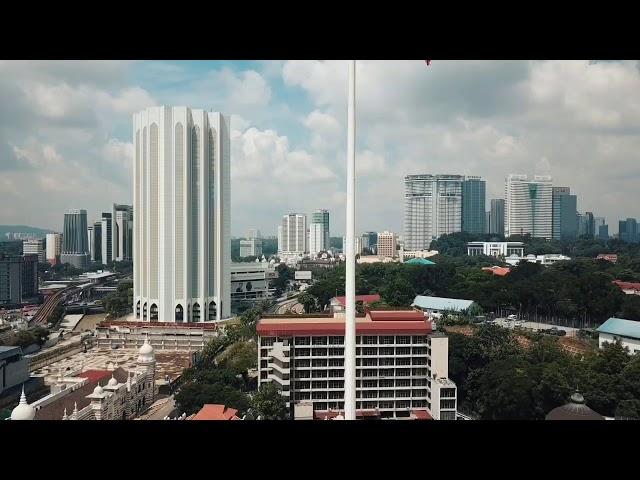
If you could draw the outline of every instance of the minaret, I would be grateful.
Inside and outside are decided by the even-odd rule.
[[[148,335],[145,339],[144,344],[140,347],[137,362],[138,366],[143,368],[147,374],[152,386],[151,391],[151,398],[149,399],[149,403],[153,403],[155,396],[155,366],[156,362],[153,348],[149,342]]]
[[[11,414],[11,420],[33,420],[35,416],[36,411],[32,406],[27,403],[26,396],[24,390],[24,384],[22,385],[22,391],[19,403],[13,410]]]
[[[62,420],[68,420],[67,410],[66,407],[65,407],[63,415]]]
[[[77,402],[74,402],[74,409],[70,418],[72,419],[70,420],[77,420],[78,418]]]

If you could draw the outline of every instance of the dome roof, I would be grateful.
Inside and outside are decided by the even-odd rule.
[[[154,350],[152,346],[149,344],[148,339],[145,339],[145,340],[144,344],[140,347],[139,352],[140,355],[148,355],[153,354]]]
[[[111,387],[116,387],[118,385],[118,381],[115,379],[113,375],[112,375],[111,379],[108,382],[108,386]]]
[[[93,393],[95,395],[100,395],[104,393],[104,391],[102,387],[99,384],[94,388]]]
[[[11,420],[33,420],[35,416],[36,411],[32,406],[27,403],[26,398],[24,391],[24,385],[22,391],[19,404],[12,410],[11,416]]]
[[[577,391],[571,396],[570,403],[556,408],[550,411],[545,418],[547,420],[604,420],[604,417],[591,409],[585,404],[585,398]]]

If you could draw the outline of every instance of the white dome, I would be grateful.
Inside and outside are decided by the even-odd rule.
[[[112,376],[110,380],[108,382],[108,386],[111,387],[116,387],[118,385],[118,381]]]
[[[93,392],[94,395],[102,395],[104,392],[103,388],[98,384],[95,388]]]
[[[33,420],[35,416],[36,411],[32,406],[27,403],[26,398],[23,386],[22,392],[19,403],[13,410],[11,414],[11,420]]]
[[[154,351],[153,347],[149,344],[147,339],[146,338],[144,344],[140,347],[139,352],[140,355],[150,355],[154,353]]]

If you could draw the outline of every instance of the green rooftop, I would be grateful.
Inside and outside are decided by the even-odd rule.
[[[422,258],[413,258],[403,263],[413,265],[435,265],[435,262]]]

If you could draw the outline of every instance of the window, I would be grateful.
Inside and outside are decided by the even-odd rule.
[[[378,362],[378,359],[376,358],[366,358],[362,359],[362,365],[365,366],[377,366]],[[383,365],[382,360],[380,364],[381,365]],[[392,358],[391,361],[393,361]]]
[[[296,337],[295,340],[295,345],[310,345],[310,338],[308,337]]]
[[[329,370],[329,377],[334,378],[338,378],[343,377],[343,370],[339,369],[331,369],[333,370]]]
[[[392,401],[380,401],[379,404],[379,408],[382,409],[390,409],[394,408],[394,402]]]
[[[313,381],[311,382],[312,386],[312,389],[326,389],[327,387],[327,381]]]
[[[450,411],[445,411],[440,413],[440,420],[455,420],[456,418],[456,412]]]
[[[330,399],[339,399],[343,398],[343,392],[339,391],[330,391],[328,397]]]
[[[399,344],[407,344],[411,343],[411,337],[409,336],[397,336],[396,339],[396,343]]]
[[[330,380],[328,383],[329,388],[334,389],[340,389],[344,388],[344,382],[340,380]]]
[[[409,358],[397,358],[396,361],[396,365],[401,366],[406,366],[410,365],[411,359]]]
[[[327,392],[323,391],[316,391],[312,392],[312,399],[316,400],[317,399],[327,399]]]
[[[410,387],[411,385],[410,386],[411,381],[408,379],[399,379],[397,380],[396,381],[396,386],[399,387]]]
[[[411,370],[412,369],[406,368],[399,368],[397,369],[396,370],[396,376],[399,376],[406,377],[410,376]]]
[[[456,403],[455,399],[441,399],[440,404],[440,408],[443,409],[455,409]]]
[[[411,348],[409,347],[398,347],[396,350],[396,354],[399,355],[410,355],[411,351]]]
[[[341,336],[330,336],[329,339],[329,345],[342,345],[343,343],[343,337]]]
[[[323,337],[313,337],[313,345],[326,345],[327,343],[327,337],[321,336]]]
[[[334,358],[330,359],[329,359],[328,363],[329,367],[343,367],[344,365],[344,359]]]
[[[261,346],[264,347],[272,346],[274,342],[275,339],[272,337],[266,337],[261,339]]]
[[[377,355],[377,348],[373,347],[364,347],[362,352],[364,356],[373,356]]]
[[[309,365],[310,361],[307,359],[296,359],[295,362],[295,367],[298,368],[305,367],[309,367]]]
[[[344,349],[340,348],[330,348],[328,351],[329,356],[343,356],[344,352]]]
[[[362,337],[363,341],[362,343],[366,345],[372,345],[377,344],[377,337],[375,336],[364,336]]]
[[[377,386],[378,381],[376,380],[364,380],[363,383],[363,387],[366,388],[376,388]]]
[[[327,367],[327,360],[325,359],[313,359],[312,362],[312,366],[315,368]],[[306,360],[306,361],[308,365],[309,360]]]
[[[394,355],[394,351],[393,347],[381,347],[379,350],[379,355],[383,356],[383,355],[387,356]]]
[[[309,389],[310,387],[310,382],[308,381],[298,381],[294,382],[294,388],[297,390]]]
[[[379,376],[384,377],[390,377],[394,376],[394,369],[390,368],[392,369],[380,369],[379,372]]]
[[[441,398],[455,398],[456,394],[456,389],[454,388],[444,388],[442,389],[441,390]]]
[[[394,337],[392,336],[381,336],[380,339],[380,344],[394,344]]]
[[[394,380],[388,379],[381,379],[379,382],[379,383],[380,388],[390,388],[394,387]]]
[[[327,354],[327,350],[322,348],[313,348],[312,351],[312,356],[316,357],[321,356],[326,356]]]

